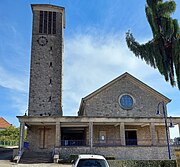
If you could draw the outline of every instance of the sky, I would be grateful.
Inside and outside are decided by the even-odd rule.
[[[0,7],[0,84],[0,117],[4,118],[10,123],[17,127],[19,126],[18,120],[16,116],[24,115],[28,107],[29,77],[30,67],[32,24],[32,17],[31,4],[51,4],[65,7],[66,26],[64,32],[64,43],[63,92],[63,112],[65,116],[70,115],[77,115],[81,99],[110,81],[121,75],[125,72],[129,73],[172,100],[167,106],[169,115],[174,116],[180,116],[180,92],[176,87],[172,87],[164,79],[157,70],[149,66],[143,61],[134,56],[127,47],[125,39],[125,35],[128,30],[132,32],[134,36],[139,42],[144,43],[152,39],[152,35],[151,30],[145,15],[145,0],[1,0]],[[175,12],[172,17],[180,19],[180,1],[176,0],[177,7]],[[179,136],[177,127],[171,130],[171,138]]]

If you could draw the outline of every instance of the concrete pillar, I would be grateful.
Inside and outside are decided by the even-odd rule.
[[[20,133],[19,146],[19,151],[21,152],[23,148],[24,144],[24,131],[25,123],[24,122],[20,122]]]
[[[120,125],[120,139],[121,145],[125,145],[125,129],[124,122],[121,122]]]
[[[93,122],[89,122],[89,142],[91,149],[93,146]]]
[[[152,121],[150,124],[150,129],[151,141],[151,145],[156,145],[157,143],[156,142],[156,138],[155,125]]]
[[[60,147],[61,145],[61,127],[60,122],[56,122],[56,141],[55,145],[56,147]]]

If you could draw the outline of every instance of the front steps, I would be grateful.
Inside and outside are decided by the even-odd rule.
[[[53,162],[52,157],[52,153],[50,152],[45,151],[43,152],[37,152],[26,150],[23,154],[21,158],[19,163],[26,164],[41,163],[51,163]]]

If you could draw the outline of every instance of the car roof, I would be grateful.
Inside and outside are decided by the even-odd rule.
[[[78,156],[80,159],[88,159],[86,158],[91,159],[105,159],[103,156],[99,155],[83,154],[82,154]]]

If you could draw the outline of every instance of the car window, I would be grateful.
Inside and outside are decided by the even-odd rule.
[[[80,159],[78,164],[77,167],[108,167],[105,160],[101,159]]]

